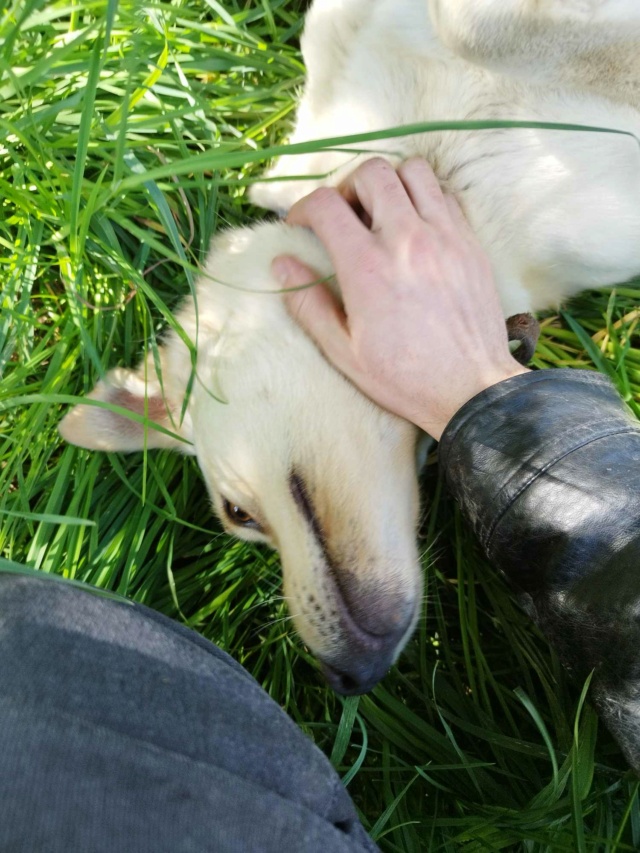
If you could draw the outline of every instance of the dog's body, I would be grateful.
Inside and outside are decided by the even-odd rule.
[[[494,119],[568,123],[633,131],[640,136],[640,7],[629,14],[636,26],[606,18],[632,8],[632,3],[516,0],[444,0],[430,5],[424,0],[317,0],[309,14],[303,46],[309,81],[300,106],[293,142],[375,131],[417,122]],[[447,189],[456,195],[492,260],[506,315],[544,309],[584,288],[622,282],[640,270],[640,159],[637,143],[630,137],[536,129],[499,129],[471,133],[455,131],[398,138],[368,146],[388,153],[394,163],[418,154],[426,157]],[[318,175],[334,170],[327,181],[337,184],[358,161],[351,155],[336,151],[282,158],[269,176]],[[253,196],[264,206],[285,210],[319,183],[307,180],[261,185]],[[564,10],[564,20],[555,20],[555,9]],[[470,56],[466,60],[445,45]]]
[[[330,367],[285,312],[269,262],[280,253],[294,253],[324,276],[331,272],[326,256],[311,234],[278,222],[226,234],[215,240],[197,292],[198,312],[189,300],[176,316],[197,349],[197,373],[182,422],[181,413],[192,370],[190,351],[174,332],[161,350],[159,377],[151,354],[137,371],[113,370],[90,396],[142,414],[193,445],[101,408],[79,405],[63,421],[62,435],[83,446],[113,451],[168,446],[196,453],[218,512],[228,528],[245,537],[271,542],[282,554],[285,590],[299,634],[326,665],[333,685],[344,692],[363,692],[379,679],[413,630],[422,592],[414,536],[418,505],[415,471],[415,429],[371,404]],[[303,47],[309,75],[293,141],[365,132],[421,121],[501,119],[573,123],[640,132],[640,9],[627,0],[318,0],[309,13]],[[542,309],[586,287],[614,284],[640,272],[640,157],[636,143],[627,136],[527,129],[425,133],[371,145],[395,161],[417,154],[425,155],[448,190],[456,194],[493,263],[506,315]],[[337,183],[356,161],[351,153],[323,152],[280,160],[271,175],[316,175],[333,171],[327,182]],[[266,206],[282,210],[319,183],[310,179],[259,185],[253,196]]]

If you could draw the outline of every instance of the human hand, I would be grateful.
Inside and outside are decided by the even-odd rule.
[[[526,371],[510,354],[505,323],[489,262],[454,199],[443,194],[429,165],[422,159],[408,160],[396,172],[386,161],[377,158],[365,162],[351,176],[340,192],[329,188],[318,189],[292,207],[287,222],[311,228],[324,245],[332,261],[342,294],[343,306],[324,283],[286,294],[288,308],[334,365],[377,404],[416,424],[438,440],[448,422],[463,404],[490,385]],[[295,257],[282,256],[274,260],[273,271],[285,288],[298,288],[320,277]],[[352,205],[360,205],[370,226],[359,218]]]

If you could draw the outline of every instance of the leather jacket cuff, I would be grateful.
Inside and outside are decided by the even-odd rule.
[[[610,381],[599,373],[568,368],[543,370],[515,376],[489,388],[465,404],[447,425],[440,444],[439,459],[450,489],[463,508],[490,559],[497,544],[496,537],[517,500],[544,475],[571,453],[594,442],[621,433],[640,433],[640,423],[622,407],[620,397]],[[585,485],[594,487],[596,493],[607,483],[591,475]]]

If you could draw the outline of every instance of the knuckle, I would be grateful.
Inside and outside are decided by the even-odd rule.
[[[337,190],[331,187],[321,187],[314,190],[306,199],[307,204],[316,207],[326,207],[334,205],[340,198]]]
[[[456,232],[448,229],[442,229],[438,236],[438,246],[443,255],[450,256],[460,259],[466,258],[467,254],[467,248],[466,244]]]
[[[382,157],[376,156],[365,161],[360,167],[361,172],[364,174],[383,174],[394,173],[394,169],[388,161]]]
[[[440,246],[427,238],[423,237],[414,237],[410,242],[407,251],[412,267],[415,271],[430,269],[433,265],[442,254]]]
[[[424,251],[430,249],[434,241],[432,234],[428,226],[421,220],[416,217],[405,216],[399,222],[399,230],[402,235],[403,244],[411,253],[415,251]]]
[[[398,169],[399,172],[404,173],[411,173],[431,175],[435,178],[432,168],[424,158],[416,156],[405,160]]]

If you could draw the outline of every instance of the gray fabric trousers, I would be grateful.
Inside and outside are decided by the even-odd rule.
[[[239,851],[344,853],[377,850],[357,819],[351,800],[326,758],[236,662],[197,634],[144,607],[116,602],[49,580],[0,574],[0,853],[90,853]]]

